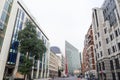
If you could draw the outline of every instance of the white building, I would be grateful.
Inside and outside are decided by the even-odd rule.
[[[17,41],[18,31],[19,31],[24,28],[25,24],[25,22],[29,20],[33,22],[34,25],[38,27],[36,27],[38,33],[38,37],[43,40],[46,47],[47,47],[47,51],[43,56],[42,62],[38,64],[40,64],[40,66],[37,66],[37,70],[41,69],[39,70],[41,71],[34,72],[34,70],[33,70],[34,74],[36,74],[35,78],[43,77],[47,77],[49,75],[48,66],[49,62],[48,64],[49,54],[49,40],[45,34],[41,29],[40,26],[34,18],[30,13],[28,10],[21,1],[22,0],[0,0],[0,80],[3,80],[4,72],[8,74],[6,75],[8,78],[12,76],[15,77],[19,77],[21,76],[16,76],[18,67],[19,65],[20,53],[18,52],[18,48],[13,49],[11,46],[19,41]],[[32,68],[34,69],[36,67]],[[38,68],[39,67],[41,68]]]
[[[60,49],[60,48],[57,47],[57,46],[53,46],[49,49],[56,54],[59,58],[60,60],[59,65],[59,69],[63,69],[64,71],[65,65],[65,59]]]
[[[59,63],[60,59],[59,58],[54,52],[50,51],[50,55],[49,64],[49,77],[53,78],[54,77],[58,77],[58,73]]]
[[[102,6],[101,8],[95,8],[93,9],[92,20],[93,29],[94,39],[94,43],[96,59],[98,61],[96,61],[98,76],[99,80],[120,80],[120,0],[105,0],[105,1]]]

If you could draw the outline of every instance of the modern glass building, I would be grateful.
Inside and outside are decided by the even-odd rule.
[[[76,48],[71,44],[69,42],[65,41],[65,54],[67,62],[66,60],[67,64],[68,69],[67,67],[68,70],[68,74],[72,74],[71,75],[75,74],[75,71],[80,71],[80,55],[79,57],[80,54],[77,48]]]
[[[17,37],[18,39],[18,32],[24,28],[27,21],[31,21],[36,27],[37,32],[38,36],[38,38],[42,40],[47,49],[46,53],[44,53],[43,57],[41,62],[34,60],[35,66],[33,66],[32,71],[32,78],[48,77],[49,73],[48,67],[49,47],[49,40],[47,36],[45,34],[41,29],[39,24],[37,22],[33,17],[31,14],[21,1],[22,0],[0,0],[0,80],[3,80],[3,76],[7,76],[7,78],[11,78],[11,75],[14,78],[18,77],[19,78],[24,77],[19,73],[18,72],[18,67],[21,60],[21,56],[22,56],[18,49],[18,47],[19,43]]]

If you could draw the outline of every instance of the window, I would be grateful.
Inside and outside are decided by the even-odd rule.
[[[3,41],[3,39],[0,35],[0,46],[1,48]]]
[[[99,31],[97,34],[99,38],[100,36]]]
[[[96,59],[97,62],[97,56],[95,57]]]
[[[99,65],[97,63],[97,73],[99,70]]]
[[[110,39],[106,38],[106,42],[108,45],[109,41],[109,40]]]
[[[5,11],[3,11],[1,18],[2,21],[5,22],[6,18],[7,15]]]
[[[14,1],[12,0],[7,0],[11,3]]]
[[[118,58],[116,59],[115,60],[116,69],[120,69],[120,66]]]
[[[99,46],[101,46],[101,42],[99,40]]]
[[[9,8],[9,2],[8,4],[7,0],[4,6],[4,8],[7,12]]]
[[[94,50],[96,54],[96,47]]]
[[[95,34],[95,40],[97,40],[97,36]]]
[[[120,43],[118,43],[118,48],[120,51]]]
[[[97,27],[99,26],[97,15],[97,10],[95,8],[95,15]]]
[[[105,28],[104,31],[105,35],[107,32],[107,28]]]
[[[42,40],[44,43],[44,37],[42,35]]]
[[[115,50],[116,52],[117,50],[116,45],[114,46]]]
[[[38,36],[40,39],[41,34],[40,30],[39,32],[38,30]]]
[[[118,27],[118,32],[120,36],[120,31]]]
[[[99,52],[98,54],[98,59],[99,57]]]
[[[23,11],[22,14],[22,20],[23,20],[25,15]]]
[[[118,37],[118,33],[116,29],[115,32],[115,36]]]
[[[120,72],[117,72],[118,80],[120,80]]]
[[[115,73],[112,73],[113,80],[117,80],[116,79]]]
[[[105,70],[105,66],[103,61],[102,64],[102,69]]]
[[[112,33],[110,36],[111,42],[114,38],[114,35]]]
[[[101,64],[99,62],[99,69],[101,72]]]
[[[0,29],[3,29],[4,26],[2,22],[0,20]]]
[[[116,47],[112,46],[113,54],[115,52],[115,48]]]
[[[112,35],[110,35],[110,38],[112,42],[113,37],[112,39]]]
[[[111,53],[111,49],[109,47],[108,51],[108,55],[112,54]]]
[[[102,51],[100,51],[101,58],[103,56]]]
[[[98,49],[98,44],[96,44],[96,48]]]
[[[114,70],[113,62],[114,61],[110,60],[110,64],[111,70]]]

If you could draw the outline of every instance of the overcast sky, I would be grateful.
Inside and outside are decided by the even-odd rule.
[[[60,47],[61,51],[64,53],[65,40],[66,40],[72,44],[74,46],[81,52],[83,51],[84,41],[85,34],[86,34],[88,29],[90,26],[92,20],[91,15],[92,17],[92,8],[96,7],[100,7],[103,3],[104,0],[23,0],[24,3],[32,14],[36,19],[41,26],[42,30],[45,32],[48,37],[50,41],[51,46],[56,46]]]

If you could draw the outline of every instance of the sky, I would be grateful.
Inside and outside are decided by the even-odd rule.
[[[75,47],[81,52],[83,51],[85,35],[87,32],[87,31],[91,24],[92,18],[92,8],[97,7],[101,7],[101,4],[102,6],[104,0],[23,0],[24,3],[40,25],[41,28],[45,33],[49,39],[50,45],[51,46],[58,46],[61,50],[63,54],[65,51],[65,40],[72,44]]]

